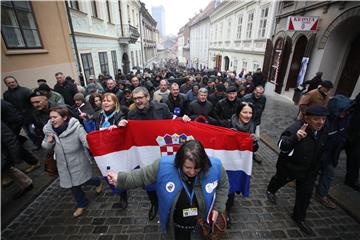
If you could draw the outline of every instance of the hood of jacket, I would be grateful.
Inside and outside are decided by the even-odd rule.
[[[351,101],[348,97],[341,95],[337,95],[335,96],[329,100],[328,106],[329,116],[331,118],[336,118],[340,116],[340,114],[347,110],[351,105]]]

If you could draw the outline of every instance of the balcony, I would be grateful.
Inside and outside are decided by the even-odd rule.
[[[121,30],[121,26],[120,25],[118,30],[120,36],[119,41],[120,44],[126,44],[124,45],[135,43],[138,39],[140,36],[140,34],[137,28],[129,24],[124,24]]]

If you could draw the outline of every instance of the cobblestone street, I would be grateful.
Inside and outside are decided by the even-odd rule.
[[[129,190],[129,205],[127,209],[123,210],[119,208],[118,197],[113,195],[107,186],[104,192],[97,196],[93,188],[86,188],[90,203],[83,216],[76,218],[71,217],[75,207],[70,191],[60,188],[58,180],[55,180],[42,194],[2,231],[2,239],[7,240],[34,239],[38,240],[83,239],[115,240],[124,239],[161,239],[159,228],[158,219],[149,222],[147,216],[149,204],[145,191],[141,189]],[[275,170],[275,165],[278,155],[265,144],[260,143],[260,148],[257,154],[264,160],[261,165],[254,163],[253,168],[251,187],[251,196],[245,199],[237,195],[232,216],[233,221],[232,226],[226,233],[224,239],[351,239],[360,239],[360,224],[351,217],[340,207],[334,210],[329,210],[312,199],[307,216],[307,220],[317,235],[308,237],[303,234],[289,217],[294,204],[295,190],[287,186],[283,187],[277,194],[278,198],[278,205],[274,206],[266,200],[264,193],[268,183]],[[263,131],[272,136],[273,140],[277,141],[278,135],[291,121],[297,107],[285,102],[274,102],[274,98],[269,98],[267,108],[263,120],[264,124]],[[283,121],[279,113],[272,121],[276,121],[278,125],[269,123],[268,118],[277,114],[270,114],[274,109],[278,112],[290,113]],[[338,171],[337,175],[343,174],[343,165]]]

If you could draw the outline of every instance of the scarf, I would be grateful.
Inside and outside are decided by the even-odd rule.
[[[111,111],[113,112],[106,113],[105,110],[102,114],[104,118],[104,120],[102,124],[101,123],[101,128],[107,128],[111,126],[111,123],[108,121],[115,115],[116,111],[114,110]]]
[[[242,123],[236,115],[234,114],[231,119],[231,124],[233,128],[239,131],[243,132],[254,133],[255,131],[255,127],[253,121],[251,120],[247,123]]]
[[[58,136],[66,130],[69,124],[69,121],[65,121],[60,127],[56,128],[53,127],[53,129]]]

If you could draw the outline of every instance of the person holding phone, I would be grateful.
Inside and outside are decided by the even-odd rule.
[[[328,113],[325,107],[318,105],[313,105],[307,108],[303,121],[297,121],[287,128],[281,135],[278,144],[281,151],[276,166],[276,173],[271,179],[266,192],[267,198],[271,203],[276,204],[276,198],[275,193],[283,186],[292,180],[296,180],[296,198],[292,216],[291,217],[302,231],[309,235],[313,234],[311,227],[305,222],[306,212],[309,205],[318,171],[320,167],[320,158],[323,151],[327,136],[326,130],[323,129]]]

